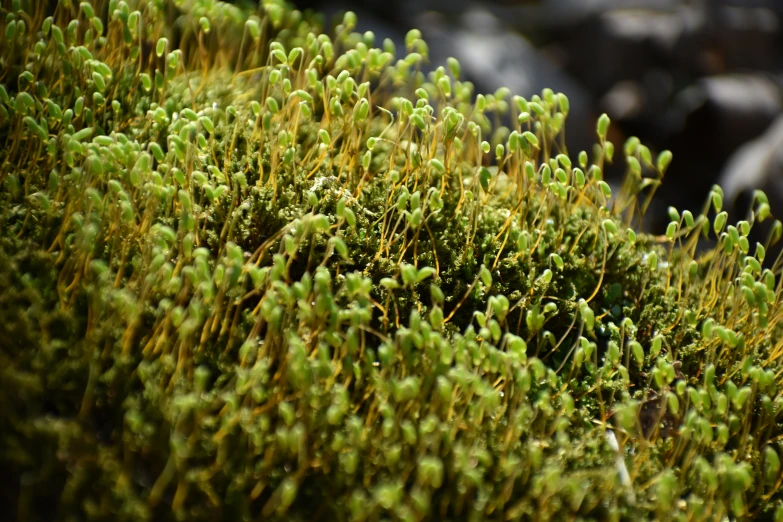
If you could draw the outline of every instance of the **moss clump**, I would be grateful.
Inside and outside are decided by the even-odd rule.
[[[749,229],[770,215],[766,197],[758,192],[746,220],[728,227],[718,186],[699,215],[673,210],[666,236],[656,237],[634,230],[672,158],[629,139],[622,151],[628,166],[627,182],[615,197],[600,173],[614,155],[606,116],[598,121],[598,142],[591,154],[566,155],[562,136],[569,100],[549,90],[526,101],[503,90],[476,98],[454,60],[424,76],[427,46],[413,30],[400,56],[389,41],[376,49],[373,34],[357,34],[351,12],[327,37],[317,19],[270,0],[254,15],[214,0],[61,2],[49,13],[43,1],[17,0],[4,12],[0,104],[0,422],[2,499],[19,520],[547,520],[780,518],[781,360],[780,263],[763,266],[765,247],[781,238],[779,221],[766,245],[748,245]],[[717,238],[715,250],[696,254],[700,236]],[[513,129],[492,126],[510,113]]]

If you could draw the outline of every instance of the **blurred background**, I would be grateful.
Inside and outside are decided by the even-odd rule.
[[[637,136],[655,152],[669,148],[675,157],[648,217],[649,231],[662,232],[668,222],[667,206],[700,211],[714,182],[724,186],[726,204],[736,220],[746,217],[753,188],[766,190],[776,217],[783,214],[783,0],[295,0],[298,9],[315,9],[331,17],[352,9],[359,17],[358,31],[373,30],[377,42],[390,37],[403,50],[406,31],[418,27],[429,44],[433,68],[453,55],[462,65],[463,76],[475,84],[477,92],[492,92],[505,85],[515,94],[528,97],[548,87],[568,95],[571,106],[567,128],[568,151],[592,150],[596,118],[604,111],[612,118],[613,140],[619,148],[628,136]],[[623,175],[622,154],[616,154],[614,180]]]

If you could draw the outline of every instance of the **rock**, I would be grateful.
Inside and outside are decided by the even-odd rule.
[[[739,69],[754,69],[769,70],[773,68],[779,69],[783,62],[779,51],[782,43],[780,29],[783,6],[780,2],[742,2],[741,5],[719,5],[715,7],[712,14],[715,28],[711,33],[724,68],[728,70]]]
[[[506,28],[505,24],[487,9],[477,8],[465,12],[454,26],[444,17],[432,13],[420,18],[425,38],[429,41],[432,63],[443,63],[447,57],[453,56],[459,60],[465,77],[474,83],[477,92],[490,93],[503,86],[509,87],[511,94],[527,97],[540,93],[546,87],[567,94],[570,102],[568,145],[571,150],[588,150],[595,140],[594,133],[595,118],[590,95],[571,77],[539,51],[523,36]]]
[[[643,87],[637,82],[626,80],[618,83],[613,86],[600,101],[599,106],[611,117],[613,121],[625,121],[637,117],[642,113],[647,105],[646,93]]]
[[[749,208],[752,198],[752,191],[758,188],[763,190],[767,193],[773,213],[778,216],[783,216],[783,116],[779,116],[763,135],[739,148],[729,159],[718,181],[724,190],[725,200],[731,203],[735,214],[744,215]]]
[[[724,201],[732,221],[747,218],[749,210],[754,206],[753,193],[755,189],[761,189],[767,194],[773,216],[779,219],[783,216],[783,116],[779,116],[763,135],[739,148],[730,158],[718,181],[724,189]],[[752,227],[749,239],[752,246],[757,242],[766,243],[774,221],[769,219]],[[782,245],[779,244],[768,248],[764,266],[772,266],[780,252]]]
[[[729,157],[746,142],[760,136],[774,120],[782,109],[780,87],[767,77],[747,74],[743,75],[725,75],[702,79],[674,96],[671,102],[656,116],[651,114],[646,121],[658,121],[658,143],[672,151],[675,158],[660,190],[663,201],[680,209],[699,210]],[[656,231],[665,228],[667,221],[664,208],[654,222]],[[644,128],[644,122],[638,125]]]

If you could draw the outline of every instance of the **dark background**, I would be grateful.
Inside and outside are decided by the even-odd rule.
[[[477,92],[493,92],[501,85],[526,98],[546,87],[568,94],[571,104],[567,133],[570,154],[592,149],[596,117],[605,111],[613,119],[613,139],[619,150],[626,137],[636,135],[655,152],[669,148],[675,157],[645,225],[658,232],[665,229],[667,206],[700,211],[713,183],[721,183],[726,193],[726,205],[736,220],[746,216],[753,187],[766,190],[776,216],[783,216],[783,97],[783,0],[393,0],[301,0],[293,2],[299,9],[314,9],[333,17],[351,9],[359,15],[359,31],[373,30],[377,42],[390,37],[404,50],[404,35],[411,27],[420,29],[430,46],[430,63],[441,66],[450,55],[461,61],[463,76],[475,84]],[[615,183],[623,173],[622,160],[615,162]]]

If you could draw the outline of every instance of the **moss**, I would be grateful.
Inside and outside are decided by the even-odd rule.
[[[616,195],[602,179],[603,167],[614,160],[614,145],[606,141],[607,117],[599,119],[594,153],[568,156],[561,141],[569,100],[548,89],[526,101],[505,91],[477,96],[454,60],[425,76],[426,44],[412,31],[403,54],[355,30],[352,12],[327,36],[317,18],[273,0],[255,13],[213,1],[60,3],[52,14],[39,2],[20,0],[3,17],[5,78],[0,96],[0,348],[0,459],[4,501],[20,520],[245,520],[547,520],[780,518],[779,412],[780,267],[764,259],[765,248],[781,237],[779,221],[766,245],[748,245],[749,230],[768,216],[766,196],[757,192],[746,221],[727,227],[719,186],[697,216],[671,209],[672,223],[663,237],[642,233],[640,220],[672,157],[666,150],[658,156],[634,139],[617,148],[628,167],[628,181]],[[705,236],[715,249],[696,248]],[[515,121],[509,129],[490,122]]]

